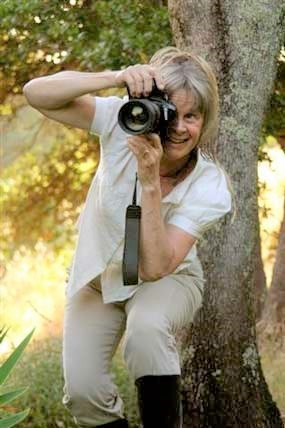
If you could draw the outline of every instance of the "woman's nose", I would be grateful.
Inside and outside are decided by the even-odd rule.
[[[187,129],[184,121],[183,118],[177,118],[175,125],[175,131],[178,133],[184,133]]]

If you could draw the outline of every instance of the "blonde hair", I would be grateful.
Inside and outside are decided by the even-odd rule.
[[[190,92],[194,99],[194,106],[203,116],[203,124],[199,141],[197,147],[199,147],[202,154],[206,157],[216,161],[216,148],[215,144],[218,131],[219,121],[219,99],[217,83],[215,76],[209,64],[199,56],[179,49],[174,47],[167,47],[156,52],[150,60],[150,64],[159,68],[165,82],[165,90],[171,96],[176,90],[183,89]]]
[[[150,59],[149,64],[155,66],[160,70],[165,83],[165,90],[170,97],[176,90],[183,89],[190,92],[194,99],[194,107],[203,115],[203,123],[200,137],[197,146],[200,150],[202,156],[216,163],[218,167],[222,169],[225,175],[230,193],[231,193],[234,207],[233,212],[235,217],[236,207],[233,188],[230,179],[228,175],[217,159],[216,148],[216,143],[219,127],[219,97],[217,81],[214,73],[209,63],[199,56],[186,51],[183,51],[176,47],[165,47],[156,52]]]

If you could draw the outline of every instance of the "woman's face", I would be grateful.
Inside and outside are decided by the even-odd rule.
[[[170,99],[176,107],[177,111],[177,117],[168,131],[168,135],[164,147],[164,153],[163,158],[172,161],[188,157],[189,153],[195,148],[199,140],[203,123],[203,118],[201,114],[193,109],[194,102],[193,98],[189,92],[183,89],[181,89],[173,93]]]

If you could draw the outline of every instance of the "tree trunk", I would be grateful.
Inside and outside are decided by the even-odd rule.
[[[261,341],[268,338],[281,348],[285,347],[285,194],[284,196],[284,212],[279,237],[279,241],[276,254],[276,258],[273,272],[272,281],[262,316],[262,320],[258,323],[258,331],[261,336]]]
[[[259,136],[264,113],[272,87],[276,70],[276,60],[280,45],[284,5],[281,0],[248,1],[168,0],[170,20],[176,44],[180,47],[189,48],[211,62],[218,76],[221,99],[221,123],[218,144],[219,159],[230,175],[235,193],[237,217],[231,225],[229,216],[225,217],[216,228],[205,235],[200,245],[199,251],[207,278],[203,308],[198,314],[191,332],[187,331],[182,342],[182,362],[184,409],[184,428],[240,428],[283,427],[280,414],[270,394],[262,372],[256,341],[254,306],[254,275],[258,240],[257,167]]]

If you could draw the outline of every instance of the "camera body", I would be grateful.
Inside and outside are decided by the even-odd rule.
[[[131,96],[128,89],[129,97],[129,101],[122,106],[118,115],[118,122],[121,128],[127,133],[133,135],[138,135],[151,133],[155,133],[159,134],[162,145],[166,138],[168,125],[173,121],[176,116],[176,106],[168,100],[168,95],[164,92],[158,89],[154,80],[154,83],[152,91],[148,97],[143,97],[137,98]]]

